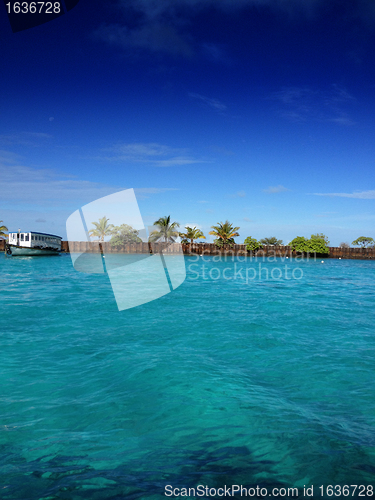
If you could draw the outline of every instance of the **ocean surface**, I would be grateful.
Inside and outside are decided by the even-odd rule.
[[[217,489],[239,484],[248,489],[260,486],[269,497],[273,488],[296,487],[302,499],[304,487],[313,487],[313,498],[331,497],[328,485],[359,485],[349,497],[371,497],[368,485],[375,485],[375,261],[342,260],[263,260],[185,257],[187,278],[179,288],[159,299],[119,313],[108,276],[76,272],[68,255],[33,258],[0,256],[0,297],[1,331],[0,368],[0,499],[165,499],[166,487],[195,488],[199,485]]]

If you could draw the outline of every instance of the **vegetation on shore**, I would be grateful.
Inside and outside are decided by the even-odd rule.
[[[329,242],[327,236],[321,233],[311,235],[310,240],[302,236],[298,236],[291,241],[288,245],[295,251],[301,253],[315,253],[325,255],[329,255],[329,247],[328,249]]]
[[[238,230],[241,228],[235,227],[226,219],[225,223],[220,222],[215,226],[211,226],[212,230],[208,233],[216,237],[214,241],[215,245],[221,248],[226,248],[227,246],[231,247],[235,244],[234,237],[239,236]]]
[[[201,230],[197,228],[195,226],[192,228],[188,226],[185,227],[186,231],[185,233],[179,233],[179,235],[181,239],[181,243],[188,243],[193,244],[194,240],[203,238],[204,239],[206,238]]]
[[[151,232],[149,239],[150,242],[162,241],[166,243],[174,243],[179,235],[177,228],[181,225],[177,222],[171,222],[171,218],[169,214],[169,216],[162,217],[155,221],[153,225],[159,228]]]
[[[244,244],[246,245],[246,249],[251,252],[253,252],[262,248],[263,248],[263,244],[261,242],[254,238],[250,236],[244,240]]]
[[[195,240],[206,238],[202,231],[196,227],[185,226],[185,232],[178,232],[180,224],[176,222],[171,222],[171,215],[158,218],[154,223],[155,230],[150,233],[149,242],[174,243],[179,236],[182,243],[193,245]],[[105,216],[92,223],[94,227],[89,232],[89,236],[98,238],[101,243],[107,236],[111,236],[110,242],[112,246],[118,246],[129,243],[137,243],[142,242],[138,230],[127,224],[122,224],[118,226],[109,223],[109,219]],[[325,255],[329,255],[329,244],[328,237],[322,233],[314,234],[308,239],[299,235],[286,245],[298,253],[315,253]],[[209,234],[215,236],[214,243],[219,248],[233,247],[235,243],[234,238],[239,236],[240,227],[236,227],[227,220],[211,227]],[[249,235],[244,241],[247,250],[251,252],[257,251],[265,246],[278,246],[283,245],[283,241],[278,239],[274,236],[258,240]],[[351,243],[362,248],[375,248],[375,240],[371,237],[360,236]],[[0,219],[0,240],[7,238],[8,229]],[[341,242],[339,248],[350,248],[350,244],[346,242]]]
[[[119,246],[124,244],[135,243],[139,243],[143,241],[139,236],[139,231],[135,229],[131,226],[127,224],[122,224],[119,226],[113,226],[111,231],[112,237],[110,240],[110,244],[113,246]]]
[[[4,232],[9,230],[8,229],[5,225],[4,225],[0,225],[0,239],[5,239],[8,235]],[[2,222],[4,221],[0,220],[0,224],[4,223]]]
[[[275,237],[267,237],[269,238],[264,238],[260,240],[260,243],[264,245],[271,246],[278,246],[283,245],[283,241],[281,240],[279,240]]]
[[[108,224],[109,218],[108,220],[105,216],[100,219],[99,218],[99,222],[92,222],[93,226],[94,224],[94,229],[89,230],[89,236],[92,237],[92,236],[98,238],[98,241],[103,242],[105,237],[112,234],[113,226],[112,224]]]
[[[370,247],[374,247],[375,243],[374,239],[370,237],[366,237],[362,236],[352,242],[352,245],[356,246],[360,246],[363,248]]]

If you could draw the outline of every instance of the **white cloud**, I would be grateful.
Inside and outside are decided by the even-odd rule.
[[[223,46],[216,43],[203,43],[201,47],[202,52],[204,57],[213,62],[218,63],[229,63],[229,59]]]
[[[86,203],[133,186],[112,186],[96,182],[85,180],[50,169],[33,168],[20,164],[18,157],[9,152],[1,151],[0,157],[1,197],[4,203],[11,203],[13,208],[26,207],[38,208],[42,207],[54,210],[58,207],[65,209],[82,206]],[[135,189],[136,194],[141,198],[176,189],[172,188],[140,187]],[[21,193],[21,196],[15,196],[15,193]]]
[[[345,126],[349,126],[355,123],[350,117],[347,108],[356,102],[355,97],[350,94],[348,90],[341,86],[334,84],[326,89],[320,89],[308,87],[287,87],[270,95],[270,99],[278,102],[280,105],[278,112],[281,116],[295,122],[311,120],[323,122],[330,122]]]
[[[142,163],[157,167],[168,167],[190,165],[200,163],[208,163],[208,160],[193,157],[189,154],[189,150],[182,148],[173,148],[156,143],[121,143],[105,149],[102,152],[110,154],[96,157],[97,160],[111,162]]]
[[[183,223],[185,224],[181,224],[180,229],[181,232],[184,232],[185,228],[188,227],[192,228],[196,227],[196,228],[201,230],[202,228],[203,227],[199,224],[195,223]]]
[[[352,193],[311,193],[317,196],[339,197],[349,198],[362,199],[375,199],[375,190],[369,190],[365,191],[360,191]]]
[[[288,191],[290,191],[291,190],[281,185],[277,185],[279,186],[271,186],[268,188],[263,190],[263,192],[265,192],[271,194],[283,192]]]
[[[17,145],[28,146],[35,146],[33,147],[44,145],[46,140],[51,139],[52,135],[46,133],[38,132],[22,132],[15,134],[6,134],[0,135],[0,144],[2,144],[6,147],[7,146]]]
[[[177,0],[118,0],[117,4],[124,14],[124,21],[121,25],[121,12],[119,12],[119,24],[101,25],[95,32],[95,36],[109,44],[123,48],[130,56],[145,51],[185,57],[191,57],[200,52],[206,59],[215,62],[227,62],[223,49],[208,39],[203,44],[194,40],[190,27],[194,16],[205,10],[219,10],[228,15],[240,13],[243,9],[271,9],[277,14],[284,12],[292,19],[299,15],[305,15],[309,17],[317,12],[320,7],[325,5],[325,0]],[[348,9],[353,15],[371,23],[374,18],[375,9],[370,0],[359,0],[354,7]],[[131,26],[127,25],[128,19],[132,19]]]
[[[204,103],[204,104],[218,112],[222,113],[223,112],[227,109],[227,106],[223,103],[217,99],[209,98],[200,94],[192,93],[187,94],[192,98]]]
[[[246,197],[246,192],[244,190],[240,190],[242,191],[239,191],[233,194],[229,195],[227,195],[231,198],[242,198]]]
[[[156,22],[158,23],[147,24],[131,29],[126,26],[122,26],[118,24],[102,25],[95,31],[94,36],[106,42],[111,45],[118,46],[124,49],[136,49],[139,51],[146,50],[154,52],[163,52],[172,55],[181,55],[187,57],[192,56],[192,49],[189,44],[178,31],[174,27],[167,24]]]
[[[341,113],[341,116],[338,116],[334,118],[330,118],[326,120],[328,121],[339,124],[339,125],[350,126],[355,124],[355,122],[351,119],[344,113]]]
[[[104,41],[110,45],[120,47],[133,56],[143,51],[168,54],[174,56],[191,57],[199,51],[207,59],[214,62],[228,62],[223,48],[212,42],[206,41],[198,47],[191,34],[186,28],[189,24],[189,20],[199,11],[212,8],[222,10],[227,13],[236,12],[253,7],[275,7],[290,13],[296,10],[310,12],[316,4],[320,4],[322,0],[263,0],[211,0],[162,0],[120,0],[119,5],[126,14],[131,9],[137,13],[137,23],[131,27],[124,24],[102,24],[94,33],[94,37]]]
[[[186,16],[188,11],[194,13],[198,10],[210,9],[214,8],[226,11],[239,11],[245,8],[254,7],[258,8],[262,6],[272,7],[290,12],[291,9],[304,10],[310,11],[315,6],[321,4],[322,0],[295,0],[219,0],[179,0],[177,3],[176,0],[129,0],[122,0],[122,4],[124,8],[129,9],[129,3],[138,11],[143,13],[145,20],[149,22],[158,19],[167,17],[171,19],[175,19],[179,17],[179,10]]]
[[[324,212],[321,214],[315,214],[315,217],[324,218],[328,218],[328,217],[332,218],[332,215],[334,215],[338,213],[339,212]]]

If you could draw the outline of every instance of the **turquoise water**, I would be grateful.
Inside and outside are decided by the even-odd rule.
[[[346,260],[262,262],[186,257],[187,279],[177,290],[153,302],[119,313],[107,275],[86,275],[73,270],[69,256],[33,258],[7,258],[0,256],[0,301],[1,325],[0,376],[1,415],[0,426],[0,499],[78,499],[165,498],[165,485],[181,488],[205,485],[215,488],[236,484],[251,487],[298,487],[302,498],[303,486],[314,486],[314,498],[321,498],[319,485],[369,485],[375,482],[375,262]]]

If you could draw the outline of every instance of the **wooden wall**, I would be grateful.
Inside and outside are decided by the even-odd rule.
[[[250,255],[245,245],[236,244],[230,249],[224,251],[219,249],[212,243],[188,244],[184,245],[176,244],[169,245],[166,250],[167,253],[180,253],[182,248],[184,254],[225,255]],[[165,244],[161,243],[137,243],[114,247],[107,242],[101,244],[103,253],[157,253],[165,248]],[[375,259],[375,248],[347,248],[329,247],[330,253],[328,258],[355,259]],[[66,252],[81,252],[100,253],[99,242],[72,242],[62,241],[62,250]],[[270,246],[266,246],[254,254],[259,257],[264,256],[292,257],[297,255],[287,246],[280,246],[274,247]],[[0,240],[0,251],[4,251],[5,240]]]
[[[224,251],[215,246],[213,243],[196,243],[191,245],[189,244],[172,244],[166,247],[166,253],[180,253],[182,248],[184,254],[215,255],[250,255],[245,245],[238,244]],[[107,242],[101,244],[103,253],[156,253],[165,249],[165,244],[161,243],[136,243],[113,247]],[[347,248],[329,247],[330,253],[328,258],[357,259],[375,259],[375,248]],[[62,241],[62,249],[67,252],[100,252],[99,243],[79,242],[72,242]],[[253,255],[259,256],[295,257],[297,254],[291,251],[290,247],[286,246],[266,246]]]

